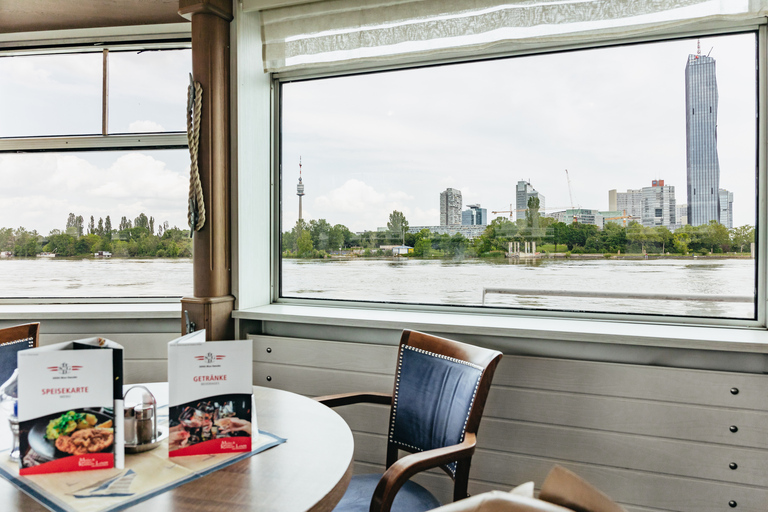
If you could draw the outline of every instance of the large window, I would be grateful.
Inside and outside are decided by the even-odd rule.
[[[758,321],[756,246],[757,107],[756,32],[523,56],[327,78],[283,81],[280,88],[280,159],[281,179],[280,298],[391,303],[727,319]]]
[[[98,46],[98,50],[75,48],[51,55],[29,50],[0,54],[0,179],[4,183],[0,196],[0,298],[74,298],[177,297],[192,292],[191,243],[187,226],[189,155],[186,146],[186,98],[192,55],[187,43],[157,46],[144,43],[137,45]]]

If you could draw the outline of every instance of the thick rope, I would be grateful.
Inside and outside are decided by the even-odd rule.
[[[188,224],[193,231],[199,231],[204,226],[206,218],[204,201],[198,165],[198,158],[202,96],[202,87],[200,83],[191,81],[188,90],[187,130],[189,150],[191,159],[190,172],[189,204],[188,215]]]

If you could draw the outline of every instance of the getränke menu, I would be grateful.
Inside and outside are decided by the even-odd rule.
[[[169,411],[169,457],[179,456],[224,453],[247,452],[251,450],[253,397],[252,378],[252,344],[251,340],[205,342],[205,331],[201,330],[187,335],[170,342],[168,347]]]
[[[20,442],[20,475],[103,469],[123,467],[124,437],[122,428],[123,414],[114,415],[114,410],[122,411],[123,357],[121,345],[103,338],[91,338],[25,350],[18,353],[18,411]]]

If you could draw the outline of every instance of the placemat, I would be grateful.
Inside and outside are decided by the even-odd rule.
[[[206,455],[168,458],[167,437],[157,449],[137,454],[126,454],[124,470],[115,469],[36,475],[19,476],[18,463],[9,459],[7,450],[0,452],[0,475],[42,504],[54,512],[112,512],[122,510],[258,453],[283,443],[285,439],[268,432],[258,430],[259,436],[252,440],[252,451],[245,453]]]

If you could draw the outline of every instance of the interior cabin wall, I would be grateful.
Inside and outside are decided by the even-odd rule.
[[[62,319],[41,321],[39,341],[40,346],[92,337],[103,337],[121,344],[124,348],[124,375],[126,384],[149,382],[167,381],[167,343],[181,335],[180,320],[176,318],[147,318],[133,319],[84,319],[72,320]],[[27,322],[23,321],[0,321],[0,328]]]
[[[634,512],[667,511],[695,512],[732,510],[764,511],[768,500],[768,375],[719,371],[505,354],[495,376],[478,437],[478,449],[473,459],[469,490],[473,494],[493,489],[506,489],[533,480],[538,487],[555,463],[569,467]],[[249,335],[254,341],[254,379],[257,384],[312,396],[366,390],[392,392],[399,332],[386,330],[378,334],[386,343],[355,343],[259,334]],[[385,458],[388,408],[374,405],[356,405],[337,409],[352,428],[355,440],[355,473],[382,472]],[[448,477],[438,470],[416,477],[445,503],[451,499],[451,484]]]

